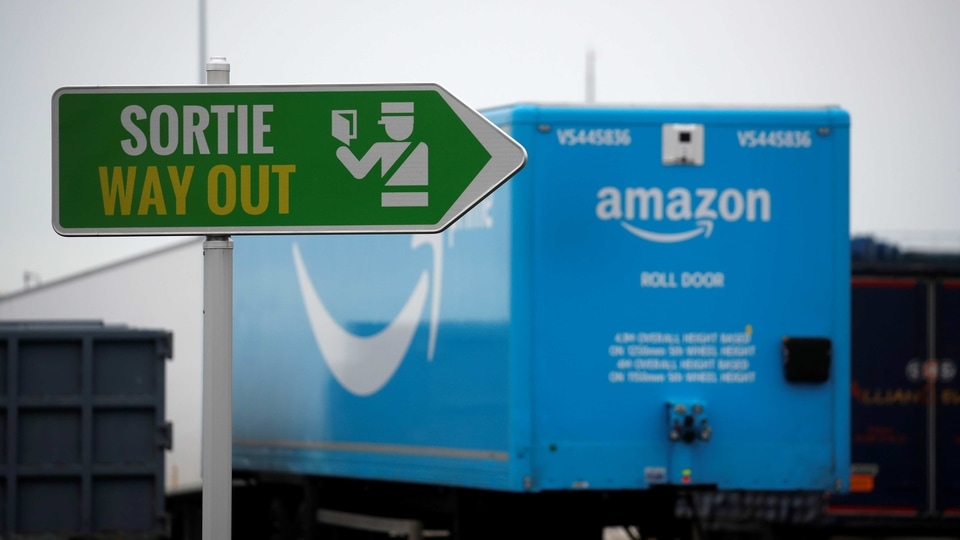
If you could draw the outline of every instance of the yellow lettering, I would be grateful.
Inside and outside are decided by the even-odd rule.
[[[278,173],[279,177],[279,192],[278,196],[279,214],[289,214],[289,176],[296,171],[296,165],[272,165],[272,172]]]
[[[130,215],[136,171],[136,166],[128,166],[126,179],[124,184],[122,167],[113,167],[113,173],[108,181],[108,168],[102,165],[99,169],[100,182],[105,215],[110,216],[114,215],[117,201],[120,203],[120,211],[122,215]]]
[[[251,189],[251,167],[244,164],[241,168],[241,203],[243,210],[249,215],[259,215],[266,211],[269,201],[269,166],[265,165],[259,165],[258,184],[258,204],[254,206],[251,201],[252,196]]]
[[[953,406],[960,405],[960,394],[957,390],[951,389],[945,389],[941,395],[941,401],[943,405],[948,406]]]
[[[163,196],[162,189],[160,185],[158,169],[156,166],[149,166],[146,171],[144,188],[143,188],[137,215],[147,215],[150,206],[154,206],[157,215],[166,215],[165,202]]]
[[[232,168],[226,165],[221,164],[213,167],[208,175],[208,206],[213,213],[221,216],[230,214],[235,207],[236,201],[236,175]],[[224,204],[221,206],[219,202],[219,178],[222,174],[225,180],[224,199]]]
[[[185,166],[184,174],[182,178],[176,166],[168,166],[168,171],[176,200],[176,215],[186,215],[186,197],[192,177],[194,166]]]

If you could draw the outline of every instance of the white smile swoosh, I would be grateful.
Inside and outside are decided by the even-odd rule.
[[[298,246],[293,244],[293,255],[302,296],[315,339],[326,362],[337,381],[351,393],[361,396],[368,396],[378,391],[389,381],[407,353],[420,321],[429,287],[428,271],[422,272],[413,291],[398,315],[388,326],[376,334],[368,337],[359,337],[345,330],[337,323],[321,301],[306,270]]]
[[[634,226],[624,221],[619,222],[623,227],[633,234],[641,238],[651,241],[661,243],[672,243],[681,242],[703,234],[705,238],[710,236],[713,226],[713,222],[709,220],[701,220],[697,222],[697,228],[687,231],[675,233],[661,233],[645,230]]]

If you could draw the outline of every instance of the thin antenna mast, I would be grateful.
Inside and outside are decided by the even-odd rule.
[[[199,79],[198,84],[206,84],[207,69],[206,65],[208,61],[207,48],[207,0],[198,0],[199,6],[199,19],[198,23],[199,27]]]
[[[585,83],[586,87],[585,92],[585,100],[587,104],[595,104],[595,51],[591,48],[587,50],[586,59],[586,66]]]

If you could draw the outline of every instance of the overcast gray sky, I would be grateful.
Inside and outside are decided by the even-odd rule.
[[[439,82],[475,109],[518,102],[579,102],[585,98],[585,58],[588,48],[596,52],[596,100],[601,103],[640,104],[841,104],[852,116],[851,225],[854,231],[925,231],[960,238],[960,160],[956,159],[960,141],[960,2],[953,0],[807,0],[801,1],[721,0],[586,0],[457,2],[440,0],[374,1],[297,1],[208,0],[208,54],[227,56],[234,84]],[[199,0],[132,1],[128,0],[0,0],[0,241],[0,293],[20,290],[27,270],[48,281],[175,242],[177,238],[60,238],[51,227],[51,96],[58,87],[84,85],[198,84],[200,80]]]

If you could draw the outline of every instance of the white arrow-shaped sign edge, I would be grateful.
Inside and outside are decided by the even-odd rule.
[[[526,164],[527,154],[524,147],[481,114],[465,104],[441,86],[435,85],[436,90],[489,154],[490,159],[441,219],[439,228],[432,229],[424,232],[439,232],[445,229],[519,171]]]

